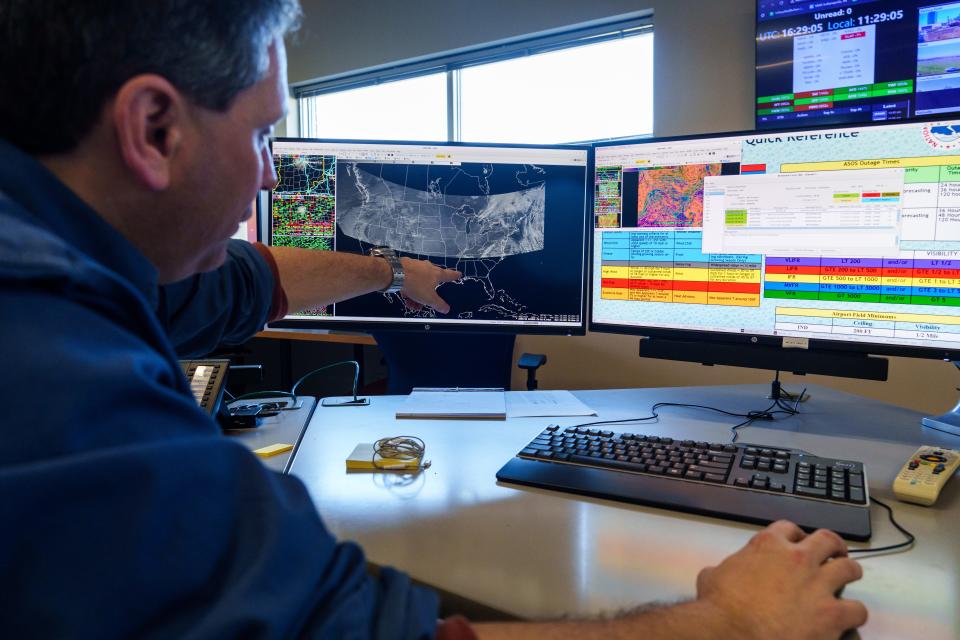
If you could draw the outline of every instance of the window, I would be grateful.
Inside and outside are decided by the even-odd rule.
[[[501,44],[480,49],[295,87],[300,116],[300,132],[304,137],[361,139],[529,143],[562,143],[650,135],[653,129],[653,32],[649,13]]]
[[[390,140],[447,140],[446,73],[434,73],[413,78],[378,84],[302,98],[300,104],[303,134],[308,137]]]
[[[653,33],[613,40],[466,68],[461,71],[461,139],[465,141],[491,141],[537,143],[563,143],[650,134],[652,130],[652,49]]]

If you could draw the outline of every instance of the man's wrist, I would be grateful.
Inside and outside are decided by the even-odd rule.
[[[386,265],[390,275],[390,279],[386,286],[379,289],[380,292],[387,293],[396,293],[403,289],[404,281],[404,270],[399,257],[392,249],[385,247],[377,247],[369,250],[369,255],[381,259]]]

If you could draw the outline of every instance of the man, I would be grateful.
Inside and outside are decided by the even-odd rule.
[[[369,578],[360,548],[331,538],[298,479],[268,472],[246,449],[220,436],[212,420],[197,408],[177,364],[168,333],[192,348],[254,332],[267,314],[307,305],[386,286],[390,273],[375,259],[279,252],[271,254],[227,240],[246,215],[256,191],[276,181],[267,145],[271,124],[283,115],[287,91],[282,37],[298,15],[296,0],[227,1],[7,0],[0,7],[0,330],[6,365],[0,372],[5,418],[0,438],[0,581],[0,626],[9,637],[285,637],[376,638],[479,637],[831,638],[866,621],[864,605],[834,595],[861,574],[840,539],[825,531],[807,536],[790,523],[775,523],[717,567],[700,573],[696,601],[650,609],[602,622],[523,624],[436,623],[437,597],[394,570]],[[412,261],[405,265],[428,272],[411,298],[440,306],[431,289],[451,275]],[[177,283],[158,294],[157,283]]]

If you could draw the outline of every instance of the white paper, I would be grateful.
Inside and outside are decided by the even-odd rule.
[[[457,390],[414,390],[397,409],[396,418],[448,418],[455,419],[484,418],[505,419],[506,411],[503,391],[497,391],[461,389]]]
[[[512,392],[506,394],[507,415],[511,418],[520,417],[550,417],[573,416],[592,416],[597,414],[567,390],[553,390],[551,391],[534,391]]]

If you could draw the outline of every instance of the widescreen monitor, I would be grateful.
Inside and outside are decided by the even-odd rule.
[[[903,120],[913,118],[945,118],[960,112],[960,2],[921,0],[757,0],[756,57],[756,126],[760,129]]]
[[[586,254],[588,249],[590,148],[586,146],[497,145],[405,142],[370,142],[283,138],[273,141],[272,151],[280,182],[270,195],[267,231],[270,245],[365,254],[372,247],[390,247],[402,256],[427,260],[464,273],[462,281],[442,285],[437,292],[452,306],[447,315],[429,309],[411,310],[397,294],[376,293],[293,314],[272,326],[328,329],[379,330],[393,329],[531,333],[582,334],[585,328]]]
[[[777,348],[784,370],[791,370],[791,357],[810,353],[893,354],[952,359],[960,358],[960,121],[727,134],[698,137],[650,139],[596,146],[590,330],[620,332],[702,345],[733,344],[747,358],[752,346]]]

